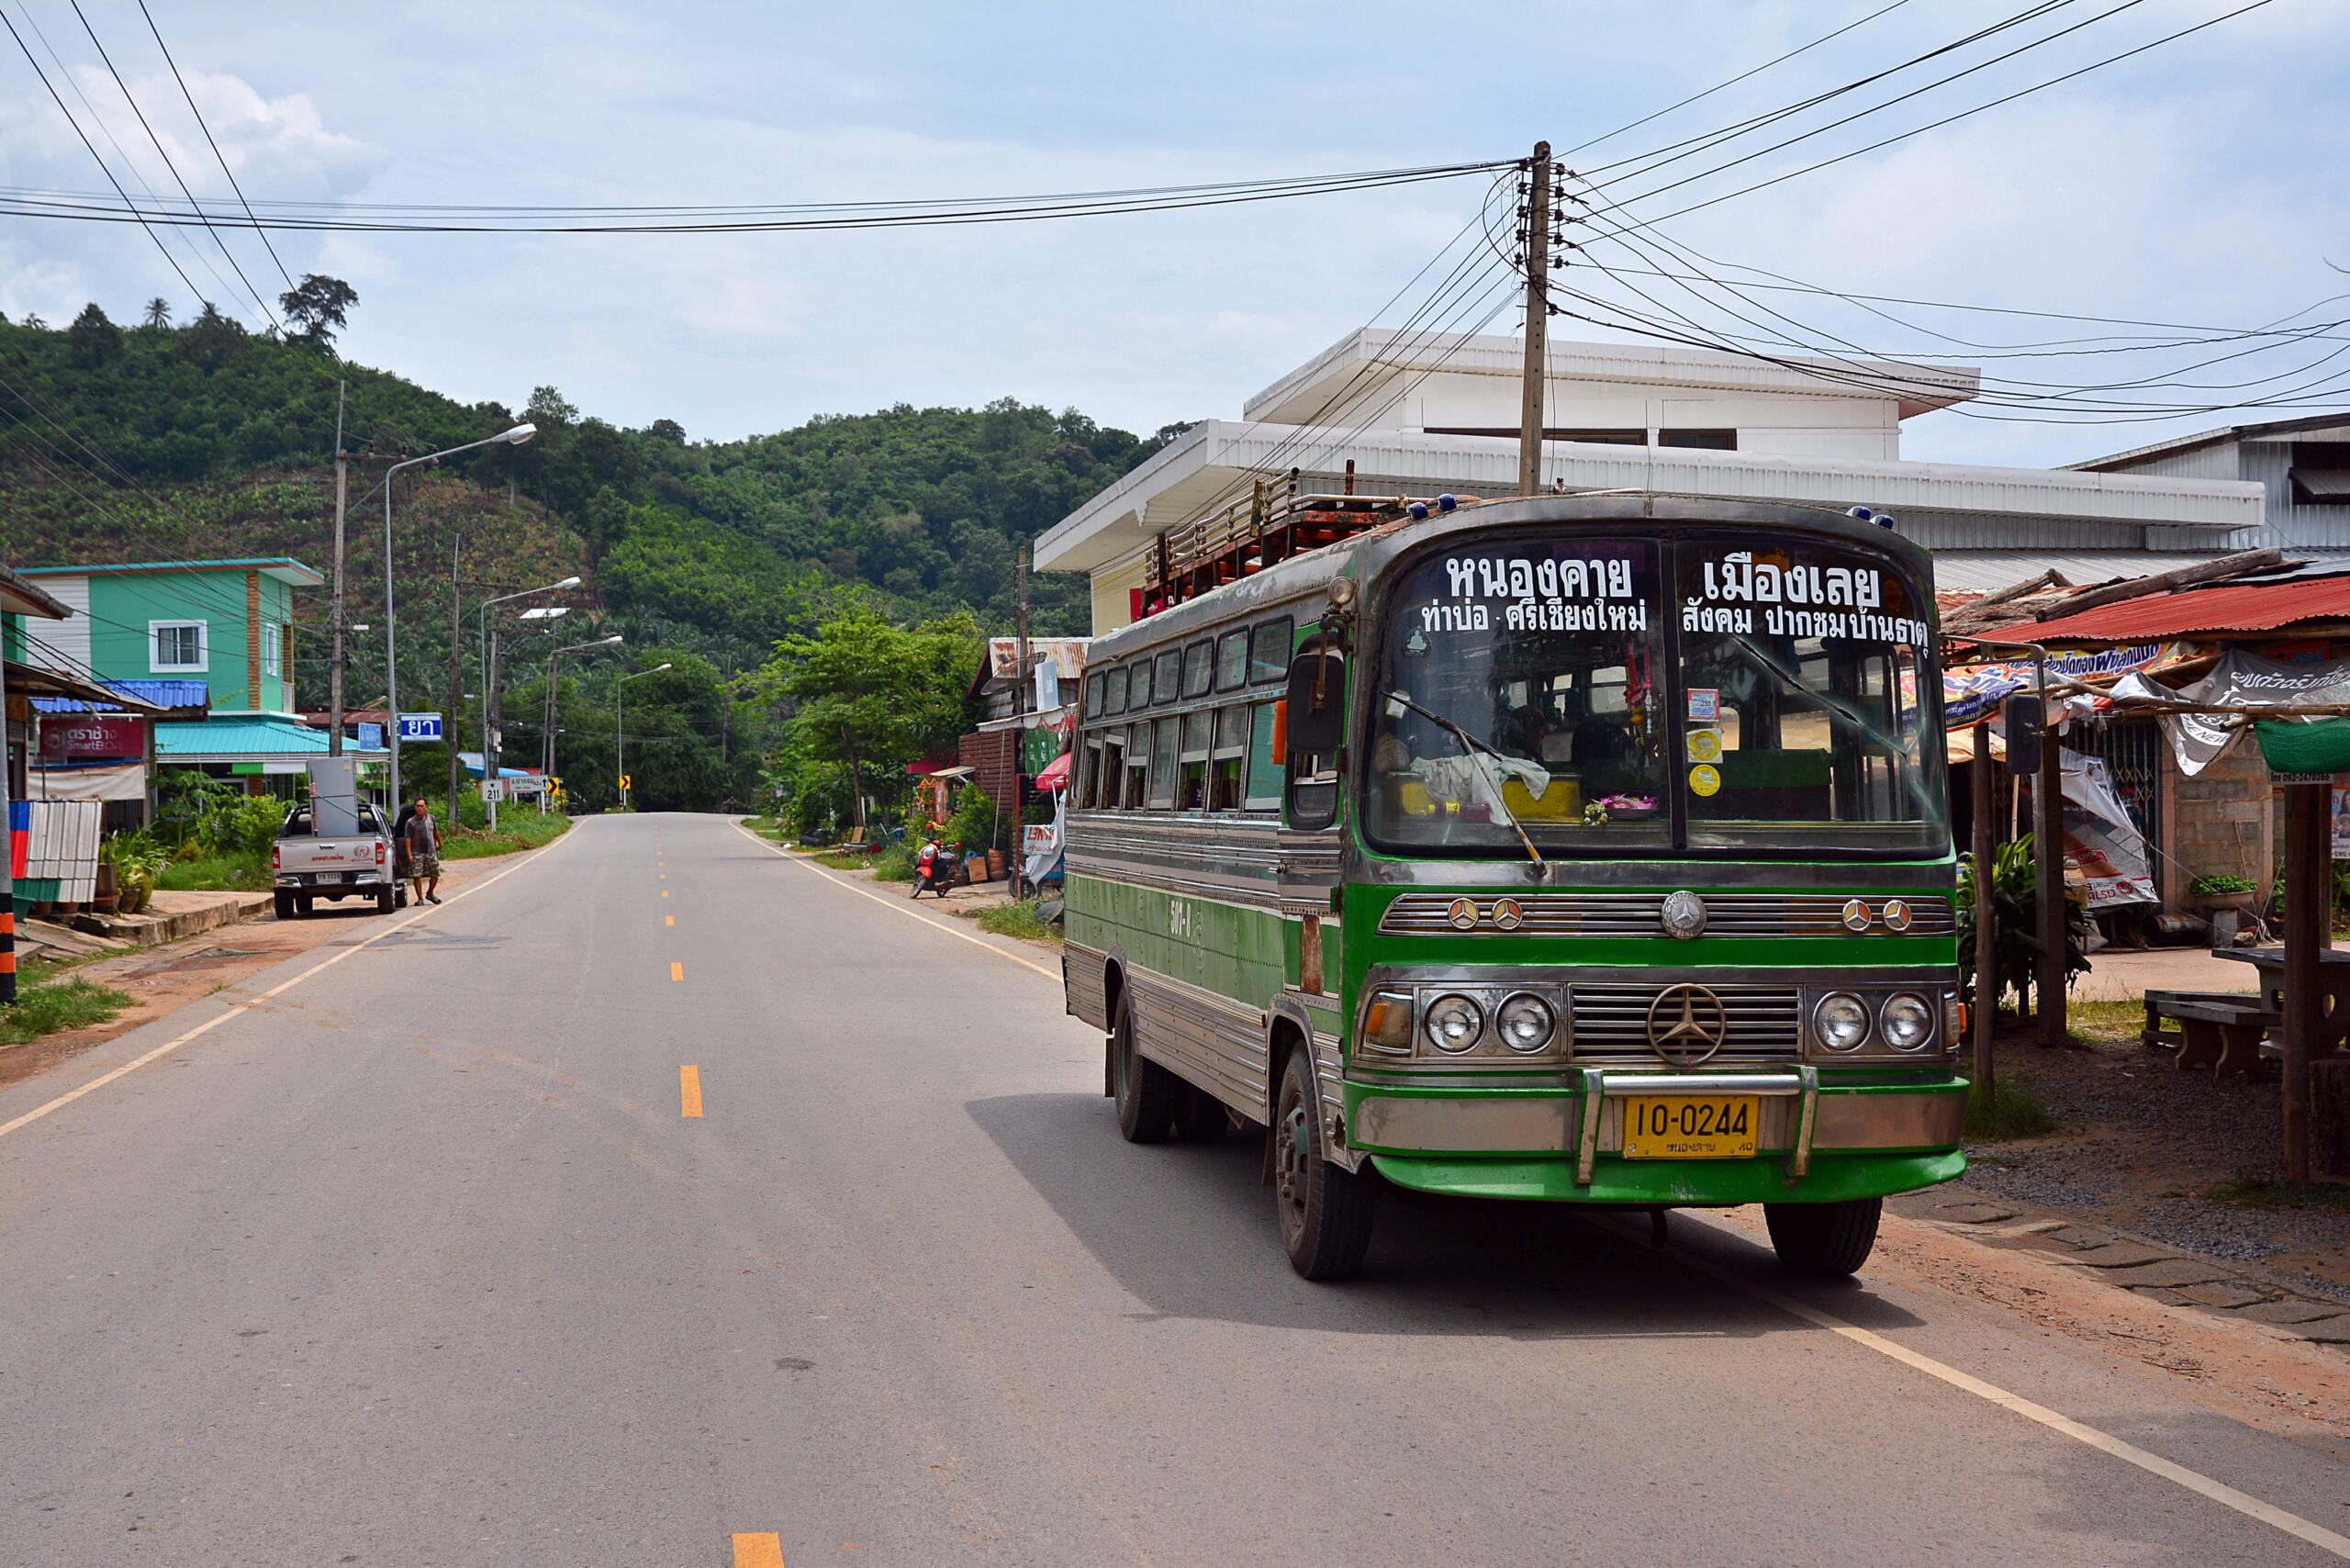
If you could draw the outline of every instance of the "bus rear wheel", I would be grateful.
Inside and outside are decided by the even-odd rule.
[[[1834,1278],[1848,1277],[1863,1266],[1874,1248],[1882,1213],[1881,1197],[1832,1203],[1763,1204],[1766,1225],[1778,1260],[1789,1271],[1815,1277]]]
[[[1189,1087],[1162,1066],[1142,1056],[1136,1047],[1131,989],[1121,991],[1113,1015],[1111,1050],[1113,1096],[1121,1135],[1131,1143],[1154,1144],[1164,1141],[1172,1128],[1178,1106]]]
[[[1327,1159],[1310,1052],[1302,1046],[1292,1051],[1285,1066],[1271,1133],[1277,1207],[1284,1244],[1295,1272],[1311,1281],[1337,1281],[1359,1272],[1369,1248],[1376,1197],[1375,1174],[1349,1171]]]

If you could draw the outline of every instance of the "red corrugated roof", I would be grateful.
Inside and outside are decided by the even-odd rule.
[[[2196,633],[2256,633],[2275,631],[2304,621],[2350,617],[2350,576],[2269,583],[2224,586],[2124,601],[2039,624],[2010,629],[2040,642],[2130,642]]]

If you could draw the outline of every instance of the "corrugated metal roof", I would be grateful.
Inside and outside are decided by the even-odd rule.
[[[2197,633],[2266,633],[2312,620],[2350,619],[2350,577],[2331,577],[2269,583],[2228,585],[2121,602],[2039,624],[2030,634],[2039,642],[2129,642]]]
[[[203,710],[208,707],[208,687],[206,681],[168,679],[108,679],[96,683],[162,708]],[[34,698],[34,705],[42,711],[106,711],[99,704],[70,699],[53,698]]]
[[[266,717],[235,718],[217,716],[206,722],[157,722],[154,726],[157,759],[179,762],[200,760],[245,760],[328,754],[329,736],[293,719]]]

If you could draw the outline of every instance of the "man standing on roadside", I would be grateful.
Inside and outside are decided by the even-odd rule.
[[[413,895],[418,902],[442,903],[436,892],[442,874],[438,854],[441,840],[427,801],[420,797],[415,803],[414,813],[404,831],[409,856]]]

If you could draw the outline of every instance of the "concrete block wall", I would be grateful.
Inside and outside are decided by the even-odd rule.
[[[2276,830],[2273,793],[2265,762],[2256,746],[2243,742],[2192,778],[2168,769],[2165,780],[2176,790],[2170,818],[2174,830],[2170,850],[2177,862],[2175,890],[2165,886],[2174,900],[2186,902],[2186,882],[2202,875],[2232,875],[2253,879],[2266,893],[2274,873],[2272,844]]]

